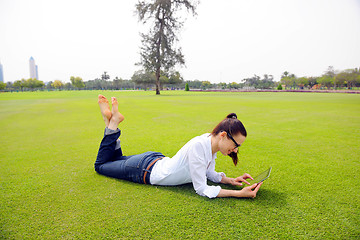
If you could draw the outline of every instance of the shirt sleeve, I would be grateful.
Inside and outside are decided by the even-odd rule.
[[[215,162],[213,159],[210,163],[206,173],[209,180],[211,180],[211,181],[216,183],[220,183],[223,176],[226,176],[225,173],[221,172],[216,172],[215,169]]]
[[[201,144],[199,143],[195,143],[194,145],[190,147],[189,152],[189,163],[190,173],[192,180],[193,186],[197,194],[211,198],[215,198],[219,193],[222,187],[218,186],[208,186],[207,183],[207,162],[205,158],[205,153],[203,148]]]

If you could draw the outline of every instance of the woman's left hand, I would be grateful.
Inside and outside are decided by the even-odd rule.
[[[249,179],[253,180],[253,179],[249,174],[245,173],[245,174],[236,178],[227,178],[226,176],[226,179],[222,179],[222,181],[220,182],[233,185],[238,186],[242,186],[243,184],[241,183],[244,183],[248,185],[250,185],[250,183],[245,179]]]

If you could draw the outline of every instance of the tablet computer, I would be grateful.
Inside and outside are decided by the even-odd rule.
[[[253,179],[255,180],[251,180],[247,181],[250,183],[250,186],[256,183],[260,183],[267,179],[270,175],[272,167],[270,167],[270,168],[260,174]]]

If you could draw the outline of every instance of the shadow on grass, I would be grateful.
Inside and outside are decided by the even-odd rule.
[[[259,204],[264,203],[269,203],[275,207],[279,206],[283,206],[287,204],[287,194],[284,192],[278,190],[270,189],[266,189],[266,186],[262,186],[262,188],[258,191],[257,196],[255,199],[247,199],[247,200],[260,202],[259,203]],[[218,184],[224,189],[237,190],[241,190],[242,188],[243,187],[231,186],[232,185]]]
[[[134,191],[140,191],[144,190],[148,193],[154,193],[154,197],[158,193],[170,192],[172,197],[178,199],[185,198],[193,202],[203,203],[204,202],[217,205],[232,207],[234,206],[234,202],[239,201],[250,203],[255,206],[259,207],[268,208],[275,208],[284,207],[288,205],[287,198],[288,200],[288,194],[279,190],[270,189],[266,189],[266,186],[263,186],[258,193],[256,198],[253,199],[249,198],[220,198],[210,199],[206,197],[203,197],[197,194],[194,189],[192,183],[175,186],[170,186],[148,185],[140,184],[131,182],[124,180],[119,179],[109,178],[119,182],[119,183],[127,186],[130,188],[134,188]],[[241,190],[241,187],[234,186],[214,183],[209,181],[207,185],[214,186],[220,186],[224,189],[237,190]]]
[[[229,207],[233,206],[234,201],[247,201],[251,202],[255,205],[259,206],[279,208],[279,207],[287,205],[287,193],[272,189],[271,190],[267,189],[262,189],[258,192],[257,197],[253,199],[249,198],[220,198],[210,199],[206,197],[203,197],[197,194],[194,189],[192,183],[182,185],[174,186],[155,186],[149,185],[149,187],[155,187],[159,190],[164,191],[168,191],[173,194],[178,195],[182,197],[187,197],[191,199],[191,200],[211,202],[216,204],[221,202],[221,205],[229,205]],[[241,190],[241,188],[222,184],[216,184],[209,182],[207,185],[220,186],[224,189]]]

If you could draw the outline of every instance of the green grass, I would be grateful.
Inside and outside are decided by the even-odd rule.
[[[246,172],[255,175],[272,166],[272,175],[263,185],[255,199],[218,198],[210,199],[196,195],[191,184],[175,187],[164,187],[144,185],[109,178],[96,174],[93,167],[104,126],[97,104],[98,91],[0,93],[0,205],[0,239],[241,239],[272,239],[276,238],[309,239],[358,239],[360,235],[360,180],[360,95],[312,93],[219,93],[163,92],[161,96],[155,96],[154,92],[103,92],[106,97],[115,96],[119,98],[120,108],[126,118],[122,126],[121,142],[124,153],[128,155],[153,150],[172,156],[192,137],[209,131],[230,112],[236,112],[247,128],[248,137],[240,150],[238,167],[234,167],[230,158],[218,154],[216,171],[224,171],[229,177],[235,177]]]

